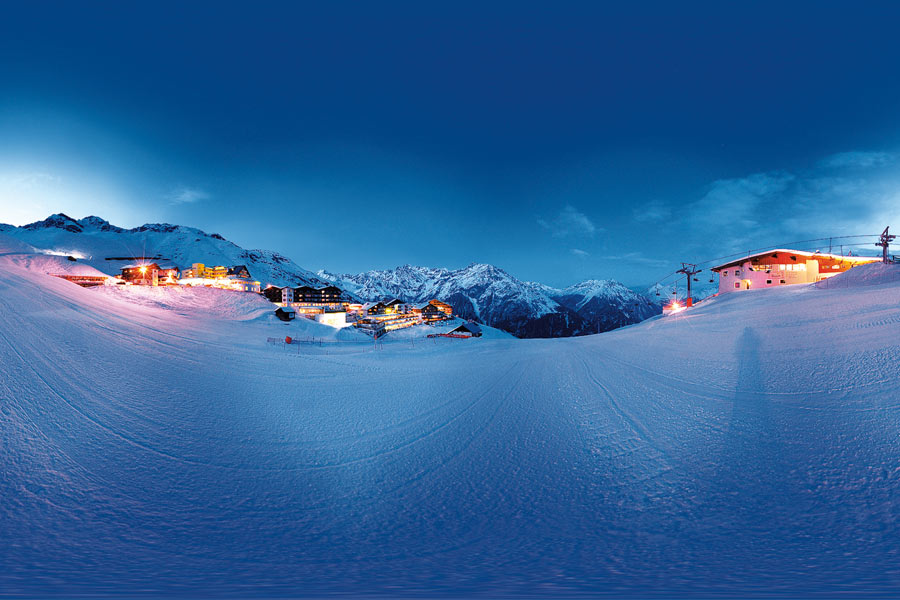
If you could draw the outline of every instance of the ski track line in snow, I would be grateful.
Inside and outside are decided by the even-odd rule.
[[[383,452],[378,452],[371,455],[330,465],[325,465],[315,468],[329,468],[340,467],[368,461],[372,459],[389,455],[426,439],[450,425],[468,413],[477,405],[490,395],[500,384],[506,376],[515,369],[518,363],[516,363],[505,372],[504,375],[496,379],[492,385],[462,410],[448,420],[417,436],[403,443],[389,449]],[[309,469],[297,469],[289,468],[282,471],[303,470]]]
[[[854,324],[856,329],[866,329],[874,327],[880,327],[900,323],[900,315],[896,315],[872,321],[868,321]]]
[[[343,436],[316,440],[312,442],[286,442],[285,445],[305,446],[319,444],[367,440],[373,438],[383,437],[387,434],[394,433],[426,420],[432,416],[441,412],[445,409],[457,404],[462,396],[456,396],[454,398],[398,423],[384,428],[368,430],[364,433],[350,434]],[[325,375],[310,375],[303,373],[303,379],[337,379],[337,374]],[[500,379],[506,376],[512,368],[499,378],[492,388],[497,386]],[[467,407],[461,412],[465,412],[471,407]]]
[[[659,447],[654,440],[650,432],[627,412],[620,404],[606,385],[597,378],[583,356],[577,355],[583,367],[588,380],[601,390],[607,399],[610,407],[621,421],[631,433],[635,439],[653,449],[663,458],[666,465],[663,471],[671,469],[671,465],[667,464],[673,460],[667,451]]]
[[[0,336],[19,358],[21,362],[33,372],[38,380],[42,382],[47,389],[73,411],[89,422],[116,438],[136,447],[171,460],[201,466],[216,467],[217,465],[190,460],[167,453],[133,439],[120,433],[89,415],[67,400],[47,380],[38,370],[29,364],[25,358],[15,347],[1,329]]]
[[[374,496],[366,502],[356,502],[354,506],[361,507],[372,506],[382,501],[382,496],[389,496],[430,475],[446,467],[454,460],[459,457],[496,422],[496,418],[507,405],[523,379],[521,371],[514,384],[506,386],[506,391],[494,407],[490,414],[457,449],[444,457],[440,462],[420,471],[416,475],[382,491],[379,495]],[[494,385],[477,400],[472,406],[479,403],[493,391],[500,387],[500,382],[516,369],[520,363],[516,363],[501,377],[497,379]],[[311,508],[321,508],[331,503],[336,499],[344,500],[354,497],[352,493],[336,497],[318,505],[311,505]],[[452,547],[421,554],[421,556],[440,555],[453,551],[456,547]],[[458,545],[460,547],[466,547],[479,541],[475,539]],[[396,558],[406,556],[397,553]],[[421,436],[416,442],[428,436]],[[352,464],[359,461],[353,461],[344,464]],[[464,415],[456,415],[453,420]]]

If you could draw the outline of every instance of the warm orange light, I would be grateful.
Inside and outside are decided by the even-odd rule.
[[[146,266],[142,266],[141,268],[140,266],[140,271],[142,274],[147,272],[147,267]]]
[[[685,307],[680,304],[679,302],[675,301],[674,301],[666,308],[672,313],[676,313],[682,311]]]

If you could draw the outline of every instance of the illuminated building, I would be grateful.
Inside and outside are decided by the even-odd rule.
[[[185,279],[204,278],[206,277],[205,270],[205,265],[202,263],[193,263],[191,268],[184,270],[182,275]]]
[[[367,318],[356,321],[355,326],[362,331],[377,338],[385,333],[385,324],[377,319]]]
[[[53,276],[70,281],[82,287],[92,287],[109,284],[116,280],[105,275],[98,276],[86,275],[54,274]]]
[[[383,312],[386,314],[400,314],[409,312],[409,306],[407,303],[395,298],[383,304]]]
[[[248,269],[245,265],[237,265],[231,267],[227,269],[227,276],[232,277],[239,279],[243,279],[248,280],[252,278]]]
[[[448,317],[452,317],[453,313],[451,305],[445,302],[441,301],[437,299],[432,299],[429,303],[433,305],[443,312]]]
[[[781,249],[754,254],[713,267],[711,271],[719,273],[719,293],[795,284],[812,283],[834,276],[858,265],[880,261],[880,258],[846,256]]]
[[[249,279],[237,278],[229,278],[227,280],[226,289],[231,289],[237,291],[246,292],[259,293],[261,285],[259,281],[254,281]]]
[[[158,285],[158,276],[160,269],[158,263],[148,263],[144,264],[135,264],[122,267],[120,276],[126,283],[134,285],[149,285],[154,286]]]
[[[411,312],[419,316],[423,322],[430,323],[444,320],[449,318],[448,315],[432,302],[411,306]]]
[[[323,311],[323,312],[315,316],[315,320],[319,323],[331,326],[331,327],[340,328],[344,327],[348,325],[346,318],[347,314],[345,311]]]
[[[385,313],[371,314],[364,318],[358,320],[354,323],[357,327],[369,333],[377,332],[382,333],[398,329],[405,328],[422,323],[419,315],[411,313]]]
[[[384,302],[377,302],[375,303],[369,303],[363,306],[363,308],[368,315],[375,315],[384,313]]]
[[[342,290],[335,286],[327,286],[320,288],[315,288],[308,286],[300,286],[293,289],[293,302],[304,302],[328,304],[341,302],[343,294]]]

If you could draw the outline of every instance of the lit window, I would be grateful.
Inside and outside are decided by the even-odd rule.
[[[740,287],[740,282],[735,282],[734,284],[734,288],[737,289],[741,288]]]

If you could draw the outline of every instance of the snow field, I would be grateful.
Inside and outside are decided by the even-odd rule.
[[[483,339],[409,342],[391,332],[377,351],[364,344],[335,344],[326,352],[284,350],[263,340],[326,327],[304,320],[282,325],[249,295],[198,289],[175,295],[158,290],[84,289],[23,267],[9,256],[0,256],[0,454],[0,515],[5,541],[0,591],[4,595],[196,594],[278,596],[360,594],[389,596],[634,595],[895,593],[900,585],[900,286],[892,271],[850,271],[868,286],[792,287],[719,296],[681,313],[597,336],[549,340]]]

